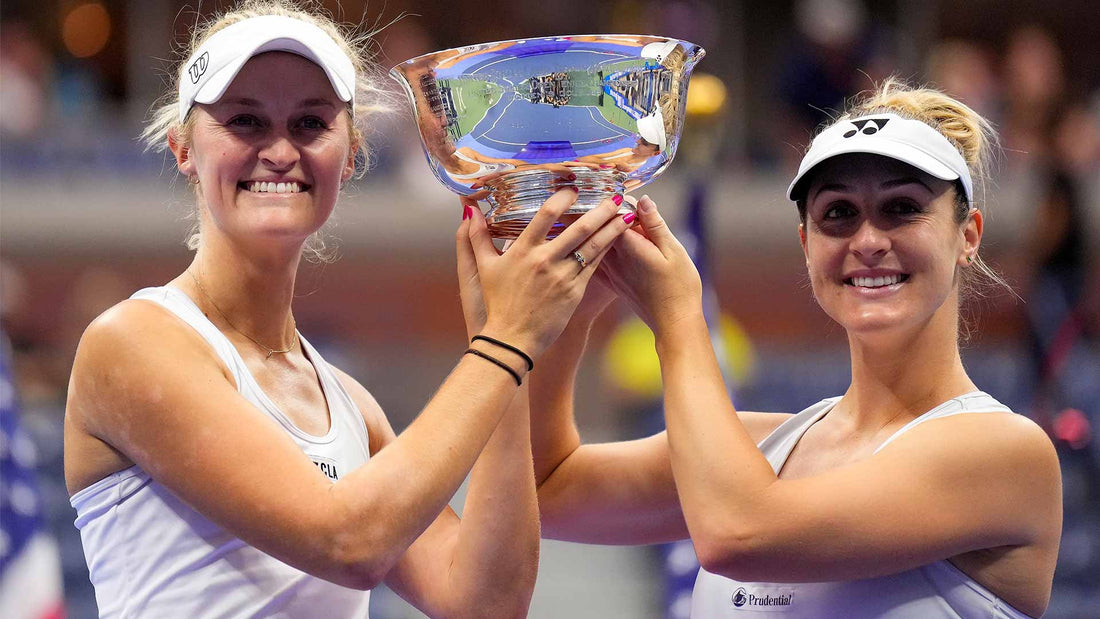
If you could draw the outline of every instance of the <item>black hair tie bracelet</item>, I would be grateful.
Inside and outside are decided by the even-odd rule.
[[[488,361],[498,366],[508,372],[513,378],[519,387],[522,383],[521,378],[517,372],[505,363],[488,354],[472,348],[468,348],[464,354],[472,354]]]
[[[520,349],[504,342],[484,335],[476,335],[471,338],[471,343],[477,340],[481,340],[498,346],[506,349],[520,356],[526,362],[528,371],[532,371],[534,368],[534,364],[532,358]]]

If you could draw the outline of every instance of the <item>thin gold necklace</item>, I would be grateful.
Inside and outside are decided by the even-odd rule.
[[[186,271],[194,282],[203,296],[213,307],[221,317],[232,329],[246,338],[267,352],[265,360],[276,354],[284,354],[288,353],[294,349],[298,342],[298,337],[295,320],[291,316],[291,321],[294,338],[291,344],[288,348],[280,350],[271,348],[263,344],[234,325],[216,303],[205,289],[201,282],[189,268]]]

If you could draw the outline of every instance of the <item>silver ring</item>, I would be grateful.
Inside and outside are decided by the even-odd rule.
[[[583,255],[578,251],[574,251],[572,254],[574,258],[580,265],[582,269],[587,266],[587,262]]]

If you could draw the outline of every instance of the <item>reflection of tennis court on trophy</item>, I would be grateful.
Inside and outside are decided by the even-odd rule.
[[[504,88],[497,84],[474,79],[460,79],[440,80],[441,90],[445,91],[450,102],[457,114],[453,118],[452,131],[458,135],[452,135],[456,140],[471,132],[486,115],[490,109],[499,102],[504,92]]]
[[[503,86],[501,94],[494,90],[488,97],[484,81],[479,89],[475,80],[451,80],[447,80],[454,105],[467,111],[457,117],[473,119],[455,128],[458,135],[457,145],[492,151],[492,156],[530,160],[566,160],[594,149],[606,149],[607,145],[618,142],[633,144],[637,123],[630,113],[620,109],[604,85],[605,71],[591,68],[606,64],[610,72],[621,71],[634,61],[615,53],[586,51],[566,52],[583,70],[548,71],[543,57],[535,56],[504,58],[467,70],[466,76],[473,76],[490,67],[497,74],[495,87]]]
[[[527,158],[541,151],[544,156],[533,157],[537,159],[547,159],[550,152],[563,153],[561,137],[567,135],[572,148],[577,153],[604,145],[610,142],[632,137],[632,132],[610,123],[596,106],[561,106],[550,111],[519,96],[514,92],[508,92],[464,140],[473,139],[510,157]],[[543,153],[536,145],[550,142],[557,145]]]

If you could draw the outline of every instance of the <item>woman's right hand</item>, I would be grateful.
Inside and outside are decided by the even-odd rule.
[[[515,345],[532,356],[538,356],[560,335],[583,296],[587,285],[609,248],[633,222],[633,213],[618,217],[619,204],[609,198],[579,218],[552,240],[545,239],[553,225],[576,200],[577,193],[566,187],[549,198],[507,252],[500,254],[494,246],[484,218],[479,209],[472,208],[468,226],[487,316],[483,333]],[[575,251],[584,257],[586,264],[582,266],[574,255]]]
[[[687,316],[702,313],[702,287],[699,273],[687,252],[668,227],[657,209],[656,205],[647,195],[638,202],[637,211],[641,226],[624,234],[604,263],[603,269],[616,292],[629,303],[638,316],[660,337],[667,327]]]

